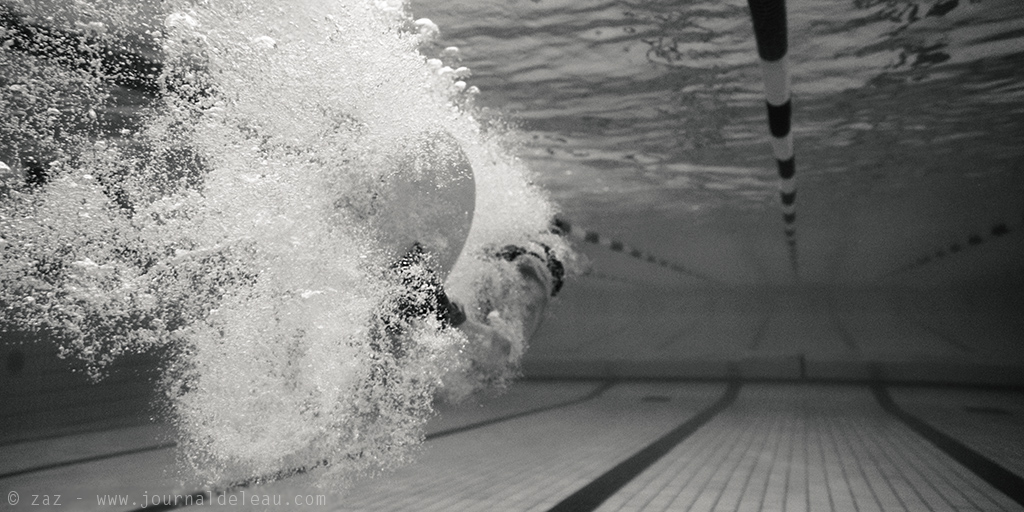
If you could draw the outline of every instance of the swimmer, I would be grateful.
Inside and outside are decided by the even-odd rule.
[[[15,231],[34,252],[1,260],[22,269],[21,260],[62,261],[66,264],[34,265],[40,280],[56,290],[50,303],[20,297],[35,284],[24,278],[0,295],[18,299],[18,317],[44,325],[35,315],[68,331],[61,346],[100,370],[118,354],[166,346],[171,354],[162,380],[172,422],[178,427],[180,459],[203,480],[216,482],[322,468],[333,475],[396,464],[420,440],[435,398],[460,398],[484,387],[506,383],[553,295],[560,289],[564,270],[551,246],[572,263],[560,240],[545,232],[546,203],[509,162],[483,155],[476,170],[463,150],[496,151],[467,131],[468,125],[446,121],[450,106],[433,107],[435,80],[427,80],[429,98],[420,92],[417,58],[397,57],[366,47],[366,78],[337,66],[321,69],[320,58],[296,61],[296,71],[317,71],[325,111],[306,112],[307,96],[260,92],[264,79],[299,87],[289,62],[262,70],[258,81],[214,80],[185,49],[176,50],[137,88],[147,98],[145,115],[91,152],[85,165],[51,166],[45,148],[7,123],[24,147],[0,158],[11,165],[4,181],[35,192],[73,238],[76,254],[59,253],[69,246],[47,226],[26,217]],[[0,43],[17,34],[25,62],[56,68],[65,65],[11,23]],[[376,77],[389,70],[408,73],[406,89],[363,95],[380,87]],[[102,92],[104,79],[131,88],[121,67],[90,80]],[[66,320],[82,309],[103,321],[75,325]],[[54,174],[17,173],[29,158]],[[310,116],[285,117],[280,127],[271,114],[291,112],[292,105]],[[355,94],[332,96],[339,82],[354,87]],[[246,103],[217,102],[237,89]],[[85,124],[90,136],[104,137],[103,125]],[[249,48],[248,41],[226,39],[225,48]],[[77,215],[86,199],[93,217]],[[362,20],[348,20],[346,27],[362,30]],[[69,153],[94,146],[67,145]],[[267,176],[252,172],[269,163]],[[368,38],[388,35],[371,29]]]
[[[470,353],[474,363],[486,373],[499,373],[507,365],[514,346],[508,336],[488,322],[500,315],[490,303],[502,297],[492,297],[472,315],[468,315],[462,305],[471,301],[447,295],[443,283],[459,258],[470,256],[462,254],[471,225],[475,203],[475,185],[471,163],[453,136],[444,132],[422,135],[413,146],[412,156],[402,159],[402,168],[388,188],[389,194],[370,221],[378,239],[382,241],[394,263],[388,269],[402,285],[400,295],[389,308],[378,312],[373,320],[379,350],[386,350],[399,359],[404,353],[400,335],[410,322],[433,315],[442,326],[460,329],[471,341]],[[509,245],[486,252],[483,258],[511,263],[516,268],[519,315],[524,337],[529,338],[539,326],[548,303],[561,289],[565,272],[562,264],[547,245],[532,241],[528,247]]]
[[[527,299],[519,302],[524,339],[529,339],[539,327],[550,298],[555,297],[563,285],[564,267],[548,246],[535,242],[530,244],[533,248],[527,248],[516,245],[509,245],[494,253],[492,257],[514,263],[519,281],[519,290]],[[468,320],[460,328],[483,349],[474,361],[490,372],[500,371],[509,359],[512,348],[510,340],[497,329],[485,323]],[[488,318],[497,313],[493,311],[487,315]]]
[[[408,274],[424,264],[432,275],[414,278],[409,275],[400,278],[407,289],[424,288],[436,290],[435,298],[419,305],[398,305],[397,311],[385,312],[375,320],[393,334],[399,323],[396,318],[423,318],[428,310],[436,311],[443,325],[459,328],[475,343],[476,364],[493,369],[503,366],[512,352],[512,341],[489,321],[500,316],[494,307],[486,306],[468,315],[461,305],[472,303],[472,298],[448,297],[442,284],[460,257],[479,256],[461,254],[471,226],[475,205],[475,183],[470,162],[454,137],[443,131],[421,134],[397,160],[401,170],[391,184],[390,200],[384,201],[370,222],[383,246],[387,246],[393,273]],[[184,94],[177,74],[163,78],[167,90],[161,89],[158,77],[169,69],[162,61],[145,58],[142,54],[103,39],[88,39],[89,45],[71,44],[87,36],[37,24],[8,7],[0,6],[0,21],[6,30],[0,37],[12,49],[69,67],[78,66],[94,53],[101,55],[102,74],[120,86],[130,88],[154,98],[166,93],[182,95],[185,102],[196,102],[198,97]],[[510,245],[491,249],[482,257],[514,264],[520,283],[520,320],[524,337],[528,338],[539,326],[549,299],[559,292],[564,274],[562,265],[548,246],[535,242],[523,245]],[[32,163],[32,155],[22,155],[28,163],[24,165],[13,155],[0,154],[3,160],[13,162],[9,171],[0,168],[1,183],[29,180],[30,184],[40,185],[49,180],[44,170],[49,162]],[[132,200],[116,186],[111,186],[114,201],[128,212],[133,210]],[[204,68],[187,67],[194,79],[203,82]],[[36,43],[38,33],[47,44]],[[192,149],[185,147],[180,150],[187,154]],[[186,164],[168,162],[175,167]]]

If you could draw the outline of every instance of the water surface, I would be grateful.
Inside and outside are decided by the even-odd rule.
[[[428,16],[442,28],[439,46],[456,45],[474,74],[470,81],[482,90],[477,103],[511,116],[522,130],[522,154],[571,219],[608,235],[676,260],[728,282],[789,282],[775,168],[767,140],[762,81],[747,7],[744,1],[416,1],[411,4],[415,16]],[[978,234],[988,239],[993,225],[1021,226],[1024,150],[1024,6],[1013,0],[913,2],[859,1],[787,3],[798,187],[797,212],[802,280],[816,283],[889,281],[891,271]],[[1020,243],[978,263],[939,271],[937,281],[993,275],[1021,267]]]

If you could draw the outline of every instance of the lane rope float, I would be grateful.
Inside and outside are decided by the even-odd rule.
[[[764,80],[768,122],[771,135],[771,144],[779,176],[779,196],[785,228],[784,232],[789,252],[789,259],[794,275],[798,274],[798,262],[795,201],[796,195],[795,163],[791,122],[792,105],[791,101],[786,10],[784,0],[748,0]]]

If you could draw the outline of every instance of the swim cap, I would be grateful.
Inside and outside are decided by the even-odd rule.
[[[428,255],[427,263],[442,281],[447,276],[462,250],[469,232],[475,206],[475,184],[471,165],[468,158],[455,138],[446,131],[423,132],[400,151],[396,159],[396,168],[386,179],[383,200],[378,202],[380,207],[370,219],[371,225],[393,261],[411,252],[418,243]]]

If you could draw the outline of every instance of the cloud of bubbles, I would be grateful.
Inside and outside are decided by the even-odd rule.
[[[191,472],[210,483],[264,476],[289,468],[318,467],[335,476],[401,464],[418,442],[436,394],[461,397],[483,386],[502,385],[514,376],[526,343],[516,308],[525,303],[513,264],[492,256],[496,247],[542,240],[567,262],[574,261],[570,248],[546,230],[556,208],[531,183],[530,172],[506,150],[502,130],[483,127],[474,115],[468,69],[455,65],[456,48],[430,59],[418,51],[439,29],[427,20],[414,20],[399,2],[231,1],[218,2],[13,2],[5,3],[0,104],[8,114],[0,123],[0,248],[0,324],[4,330],[26,332],[57,342],[64,356],[78,359],[96,379],[120,354],[162,350],[167,354],[163,387],[180,434],[181,460]],[[515,342],[511,356],[498,370],[474,363],[474,340],[430,317],[410,322],[385,316],[408,292],[390,269],[386,250],[365,221],[387,197],[389,183],[408,170],[408,154],[423,150],[422,133],[446,133],[459,143],[475,170],[477,209],[464,253],[445,284],[471,317],[497,325]],[[155,93],[148,99],[127,101],[149,86]],[[101,56],[121,55],[113,65]]]

